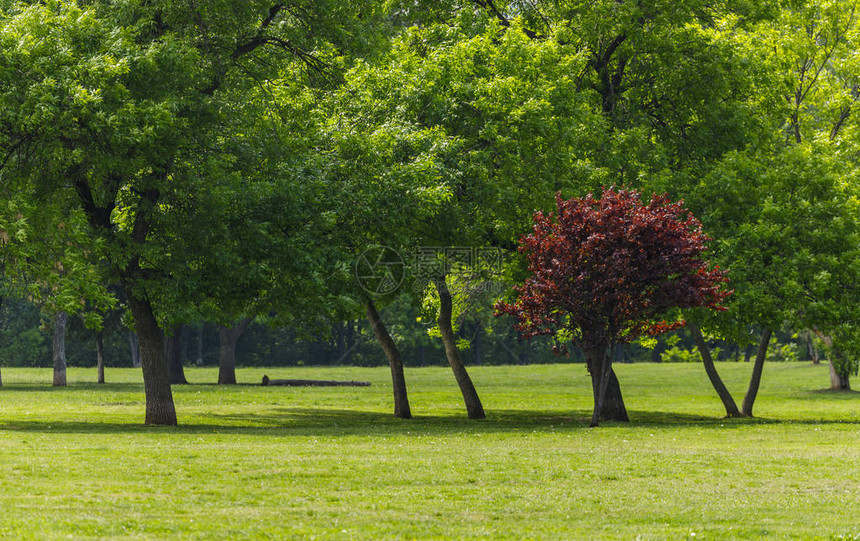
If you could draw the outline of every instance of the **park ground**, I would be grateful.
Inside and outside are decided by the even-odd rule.
[[[451,371],[438,367],[406,370],[414,420],[393,419],[387,368],[294,368],[240,369],[237,376],[244,385],[218,387],[216,369],[187,369],[192,385],[173,387],[181,427],[144,427],[142,385],[139,370],[108,369],[106,385],[95,385],[95,369],[70,369],[68,388],[50,388],[51,370],[3,368],[0,408],[0,538],[294,539],[673,539],[782,538],[860,539],[860,393],[827,391],[828,367],[797,363],[768,363],[753,420],[726,420],[700,364],[635,364],[616,367],[632,422],[587,428],[591,405],[589,379],[582,365],[475,367],[470,369],[489,416],[483,421],[467,421]],[[294,388],[258,386],[264,372],[271,377],[371,380],[370,388]],[[737,399],[741,399],[751,366],[742,362],[717,365]]]

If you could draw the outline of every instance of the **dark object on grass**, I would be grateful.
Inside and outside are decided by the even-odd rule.
[[[271,379],[264,375],[262,379],[262,386],[308,386],[335,387],[366,387],[371,385],[371,382],[361,381],[344,381],[322,380],[281,379]]]

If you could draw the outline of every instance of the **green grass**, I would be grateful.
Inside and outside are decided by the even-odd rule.
[[[71,369],[68,389],[50,388],[50,370],[3,369],[0,407],[0,539],[55,538],[235,538],[362,539],[406,538],[565,539],[793,538],[860,539],[860,393],[827,393],[827,367],[796,364],[767,364],[754,420],[726,420],[700,365],[637,365],[616,367],[632,423],[589,429],[590,384],[583,366],[477,367],[470,369],[489,416],[486,421],[467,421],[451,372],[441,368],[407,369],[414,421],[392,419],[387,368],[240,369],[239,381],[258,384],[264,372],[273,377],[370,380],[371,388],[285,388],[242,385],[227,388],[201,384],[174,388],[181,427],[143,427],[143,394],[138,370],[108,369],[108,385],[95,385],[95,370]],[[722,363],[717,366],[740,401],[751,365]],[[188,378],[197,384],[216,380],[214,369],[188,369]]]

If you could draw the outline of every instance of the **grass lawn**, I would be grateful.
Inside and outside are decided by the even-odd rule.
[[[632,422],[590,429],[590,383],[582,364],[470,368],[489,417],[484,421],[468,421],[453,376],[444,368],[406,369],[414,420],[392,419],[388,368],[346,368],[242,369],[237,377],[248,385],[225,387],[203,384],[217,380],[217,369],[186,369],[189,380],[199,384],[173,387],[181,427],[143,427],[143,394],[139,370],[108,369],[106,385],[94,385],[95,369],[70,369],[68,388],[52,389],[50,369],[3,369],[0,406],[0,538],[221,538],[374,539],[397,538],[576,539],[785,538],[860,539],[860,393],[821,392],[829,383],[826,365],[767,364],[753,420],[726,420],[701,365],[622,365],[616,367]],[[271,377],[370,380],[370,388],[286,388],[257,386],[264,372]],[[718,363],[718,368],[740,402],[751,364]]]

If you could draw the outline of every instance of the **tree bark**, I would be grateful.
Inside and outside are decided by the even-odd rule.
[[[395,418],[408,419],[412,418],[408,397],[402,360],[399,350],[380,317],[372,300],[368,298],[365,301],[367,315],[370,325],[388,361],[391,373],[394,404],[394,414]]]
[[[833,359],[829,359],[830,378],[831,382],[831,390],[851,390],[850,382],[849,374],[840,374],[835,365]]]
[[[55,314],[52,342],[53,364],[53,386],[67,386],[66,369],[65,338],[68,315],[65,311],[60,311]]]
[[[703,364],[710,381],[722,402],[726,411],[726,416],[735,418],[742,417],[741,412],[739,411],[735,401],[717,372],[709,349],[700,330],[696,325],[688,324],[690,330],[702,358]]]
[[[438,323],[447,358],[460,388],[467,410],[468,419],[482,419],[486,417],[482,404],[471,379],[461,359],[457,346],[452,324],[453,302],[445,278],[433,280],[440,297],[440,309]]]
[[[181,356],[180,339],[181,325],[175,325],[165,337],[165,354],[167,361],[170,384],[189,384],[185,376]]]
[[[220,342],[219,355],[219,370],[218,385],[227,385],[236,384],[235,365],[235,355],[236,345],[240,336],[245,330],[250,322],[250,318],[246,318],[232,326],[219,326],[219,338]]]
[[[751,378],[748,389],[742,404],[742,415],[753,417],[753,406],[757,396],[761,379],[764,364],[771,335],[771,329],[765,328],[762,333],[761,339],[758,348]]]
[[[105,359],[104,346],[103,331],[98,331],[96,335],[97,359],[97,383],[101,384],[105,384]]]
[[[133,368],[137,368],[141,366],[140,357],[139,342],[137,336],[135,332],[129,329],[128,335],[128,339]]]
[[[586,358],[586,366],[591,376],[594,407],[592,417],[592,426],[598,426],[600,420],[623,422],[629,421],[619,383],[611,362],[605,367],[603,363],[607,358],[606,346],[582,352]],[[606,379],[602,378],[601,374],[606,374]],[[603,395],[601,404],[601,390]]]
[[[177,421],[164,346],[164,339],[162,331],[157,322],[150,301],[136,297],[127,286],[127,295],[129,304],[134,320],[138,338],[140,351],[140,359],[143,375],[146,404],[145,424],[177,426]]]

